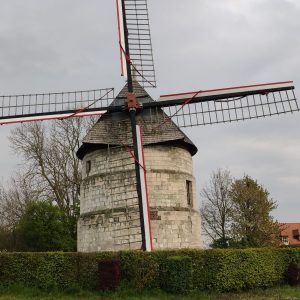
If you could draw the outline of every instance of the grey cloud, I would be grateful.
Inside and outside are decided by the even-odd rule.
[[[156,99],[160,94],[281,80],[295,80],[296,86],[300,85],[299,63],[300,41],[298,37],[300,30],[300,6],[298,0],[188,0],[148,0],[149,5],[153,43],[158,82],[158,89],[148,91]],[[0,80],[1,94],[7,93],[114,87],[118,90],[125,81],[119,77],[120,71],[115,6],[115,1],[82,0],[26,0],[0,0]],[[246,173],[257,179],[268,188],[272,196],[280,203],[275,215],[282,221],[299,221],[299,202],[300,133],[299,126],[300,118],[299,114],[275,117],[264,120],[255,120],[233,124],[224,124],[185,130],[198,147],[200,151],[194,159],[199,191],[209,177],[210,173],[220,167],[229,168],[234,176],[238,177]],[[6,137],[9,127],[1,132],[3,162],[1,166],[2,177],[16,165],[16,157],[11,165],[7,164],[9,148]]]

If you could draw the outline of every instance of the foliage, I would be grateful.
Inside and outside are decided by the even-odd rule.
[[[127,251],[119,253],[121,257],[122,271],[122,277],[131,287],[136,288],[148,288],[159,287],[159,263],[156,258],[151,255],[152,254],[145,253],[138,251]]]
[[[168,292],[176,294],[181,294],[190,292],[192,289],[193,280],[192,275],[192,261],[191,257],[187,256],[172,256],[167,258],[162,266],[161,271],[161,285],[162,289]]]
[[[282,273],[285,267],[284,265],[285,261],[281,261],[281,254],[273,250],[263,249],[262,251],[249,249],[247,250],[230,250],[222,251],[213,249],[209,256],[210,262],[213,258],[214,263],[206,275],[215,279],[212,282],[210,278],[205,279],[210,281],[210,289],[226,291],[235,290],[242,290],[252,288],[273,286],[274,285],[282,280]]]
[[[12,232],[15,228],[21,217],[24,212],[24,208],[27,202],[31,200],[37,200],[38,196],[36,192],[31,189],[30,180],[24,174],[20,173],[16,177],[11,179],[6,186],[0,186],[0,226],[8,231]]]
[[[280,242],[279,237],[281,232],[279,223],[273,219],[270,213],[277,207],[276,202],[271,199],[267,190],[250,177],[246,175],[241,179],[232,180],[228,171],[219,170],[212,174],[209,185],[202,190],[201,194],[203,200],[201,210],[203,231],[212,240],[211,247],[216,248],[236,248],[259,247],[279,246]]]
[[[1,274],[0,272],[1,285],[6,285],[21,284],[27,286],[36,287],[45,290],[65,289],[76,284],[76,271],[73,269],[76,268],[76,255],[59,253],[45,253],[41,254],[35,253],[8,253],[5,255],[1,252],[0,257]]]
[[[65,214],[58,207],[47,201],[37,202],[31,201],[26,204],[25,212],[16,228],[17,239],[21,250],[30,251],[54,251],[56,250],[71,251],[75,249],[75,242],[71,235],[69,221]]]
[[[230,223],[231,225],[230,215],[232,203],[229,196],[232,179],[228,170],[223,170],[219,169],[218,171],[212,174],[208,185],[201,192],[201,196],[203,200],[203,204],[201,208],[202,226],[204,232],[212,241],[214,247],[219,248],[226,248],[228,245],[228,241],[230,237]]]
[[[186,257],[192,267],[191,279],[194,290],[231,291],[271,287],[282,283],[286,280],[285,275],[289,264],[300,253],[299,249],[283,248],[264,249],[228,249],[161,251],[146,253],[138,251],[130,251],[115,253],[55,253],[14,253],[0,252],[0,285],[22,284],[31,287],[36,287],[47,290],[97,289],[99,278],[97,268],[99,259],[118,257],[121,262],[121,280],[123,286],[145,288],[163,286],[162,280],[167,280],[165,276],[166,264],[175,272],[175,265],[179,265],[184,261],[171,259],[169,257],[180,256]],[[178,279],[184,273],[190,275],[190,267],[181,266],[174,278],[169,278],[169,286]],[[139,280],[144,282],[139,286]]]
[[[279,223],[274,221],[269,213],[277,207],[276,202],[271,199],[267,190],[250,177],[245,175],[244,178],[239,180],[235,180],[232,185],[230,195],[233,205],[231,210],[232,220],[232,232],[235,240],[243,247],[264,247],[279,244],[280,228]]]
[[[227,248],[232,245],[232,240],[229,238],[221,238],[217,239],[213,240],[213,241],[210,245],[211,248]]]
[[[23,157],[28,176],[31,180],[31,184],[35,189],[39,191],[39,198],[55,201],[60,208],[67,208],[69,211],[78,199],[80,184],[79,160],[76,157],[75,153],[80,145],[83,124],[81,119],[71,120],[56,121],[52,123],[50,128],[45,126],[41,123],[32,123],[24,124],[12,130],[10,135],[11,147],[15,152]]]
[[[51,201],[57,205],[64,214],[66,219],[65,224],[68,228],[72,236],[73,240],[76,240],[77,219],[79,215],[79,197],[81,178],[80,162],[76,156],[76,152],[81,143],[82,138],[94,123],[96,119],[92,117],[90,118],[79,118],[55,121],[45,124],[39,122],[23,124],[15,128],[11,131],[10,137],[11,147],[15,153],[23,159],[22,170],[18,171],[10,181],[0,186],[0,227],[3,232],[12,238],[6,240],[2,239],[0,233],[0,250],[8,249],[13,250],[17,250],[16,227],[25,212],[26,203],[30,201]]]
[[[6,186],[0,186],[0,250],[9,250],[11,251],[16,250],[17,245],[16,234],[15,230],[17,225],[25,210],[25,206],[28,201],[37,200],[38,194],[33,190],[31,188],[29,180],[24,174],[19,173],[16,177],[11,179]]]
[[[54,121],[46,125],[40,122],[29,123],[20,125],[12,130],[10,136],[11,147],[15,153],[23,159],[22,172],[20,170],[12,181],[18,184],[12,184],[10,188],[6,187],[0,195],[0,216],[6,220],[5,226],[9,226],[11,232],[13,232],[23,213],[27,201],[37,200],[42,201],[49,200],[56,204],[68,219],[67,223],[74,240],[77,238],[76,225],[79,212],[79,198],[81,179],[80,161],[76,158],[76,153],[85,134],[95,121],[95,118],[75,118],[71,119]]]
[[[0,251],[12,251],[14,250],[15,238],[12,232],[10,232],[7,228],[3,227],[0,227]]]

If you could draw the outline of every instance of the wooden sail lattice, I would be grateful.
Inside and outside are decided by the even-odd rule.
[[[147,0],[124,0],[125,11],[127,26],[128,44],[130,56],[126,57],[125,53],[121,54],[124,64],[126,59],[130,59],[132,71],[132,73],[137,81],[144,87],[156,87],[156,81],[151,38]],[[125,45],[121,44],[121,52],[125,52]],[[123,23],[120,19],[119,24]],[[119,7],[121,7],[120,3]],[[120,38],[121,42],[122,38]]]
[[[241,121],[262,118],[274,115],[278,115],[300,111],[295,95],[294,90],[287,90],[285,91],[271,92],[267,94],[257,94],[248,96],[238,97],[194,103],[190,103],[182,107],[179,105],[166,107],[164,110],[167,116],[172,118],[173,122],[179,127],[190,127],[202,125],[209,125],[221,123],[226,123],[236,121]]]
[[[44,93],[18,95],[0,96],[0,124],[51,119],[67,118],[71,116],[84,116],[97,114],[110,105],[114,98],[114,88],[107,88],[105,89],[83,90],[82,91],[66,92]]]

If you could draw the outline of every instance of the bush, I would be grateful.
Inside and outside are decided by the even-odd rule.
[[[225,291],[244,290],[253,288],[268,287],[287,282],[287,270],[290,263],[300,260],[300,248],[277,248],[273,249],[247,249],[243,250],[225,249],[201,250],[155,251],[151,253],[136,251],[89,253],[66,253],[60,252],[18,253],[0,252],[0,285],[11,285],[15,284],[40,288],[44,290],[61,290],[84,289],[95,290],[99,285],[98,261],[107,258],[119,258],[121,263],[121,284],[129,287],[142,288],[156,288],[160,287],[173,292],[184,292],[191,289],[198,290],[210,290]]]
[[[89,289],[96,289],[98,281],[97,266],[97,261],[101,256],[94,254],[82,255],[75,253],[52,252],[46,253],[38,252],[40,253],[0,253],[0,284],[8,286],[14,284],[18,284],[30,287],[36,287],[45,290],[68,290],[80,288]],[[107,253],[101,254],[103,258],[107,257]]]
[[[225,291],[242,290],[251,288],[268,287],[282,282],[284,277],[283,275],[286,268],[286,260],[283,256],[283,253],[274,249],[266,249],[226,250],[217,249],[205,251],[201,260],[198,258],[194,264],[194,274],[193,278],[195,287],[200,290],[208,289],[212,290]]]
[[[77,281],[80,288],[88,290],[96,290],[99,286],[99,281],[98,266],[97,261],[107,258],[117,258],[120,256],[116,251],[115,253],[109,252],[101,252],[99,253],[76,253],[77,257]]]
[[[181,294],[186,293],[192,290],[192,284],[193,280],[192,275],[192,261],[191,257],[187,256],[174,256],[167,258],[161,270],[161,285],[162,289],[168,292],[176,294]]]
[[[139,251],[126,251],[120,253],[121,263],[122,277],[126,284],[134,288],[155,288],[159,287],[159,264],[157,260],[153,257],[152,253],[147,253]]]
[[[0,251],[13,251],[15,248],[15,240],[14,235],[12,231],[8,230],[5,228],[0,226]]]
[[[35,253],[8,253],[6,254],[0,253],[0,281],[2,285],[21,284],[27,286],[37,287],[44,290],[51,290],[72,288],[77,286],[77,273],[76,266],[77,258],[75,253],[45,253],[41,254]]]
[[[18,244],[18,249],[25,251],[74,251],[76,248],[74,239],[70,231],[70,220],[60,208],[47,201],[42,201],[38,202],[30,201],[25,205],[25,211],[16,227],[16,231]]]

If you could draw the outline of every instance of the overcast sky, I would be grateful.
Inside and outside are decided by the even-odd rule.
[[[158,89],[148,91],[155,99],[161,94],[279,81],[294,80],[298,97],[300,92],[300,17],[300,0],[148,0],[149,5],[155,65],[157,73]],[[91,0],[0,0],[0,94],[7,94],[60,91],[115,87],[117,93],[125,81],[119,76],[120,72],[115,1]],[[186,131],[200,151],[194,158],[195,172],[199,191],[204,186],[212,172],[219,168],[228,168],[234,177],[239,178],[246,173],[265,186],[279,205],[273,215],[281,222],[300,222],[300,170],[300,112],[295,114],[230,124],[193,128]],[[7,137],[12,126],[0,126],[0,177],[4,180],[17,168],[18,158],[11,153]]]

